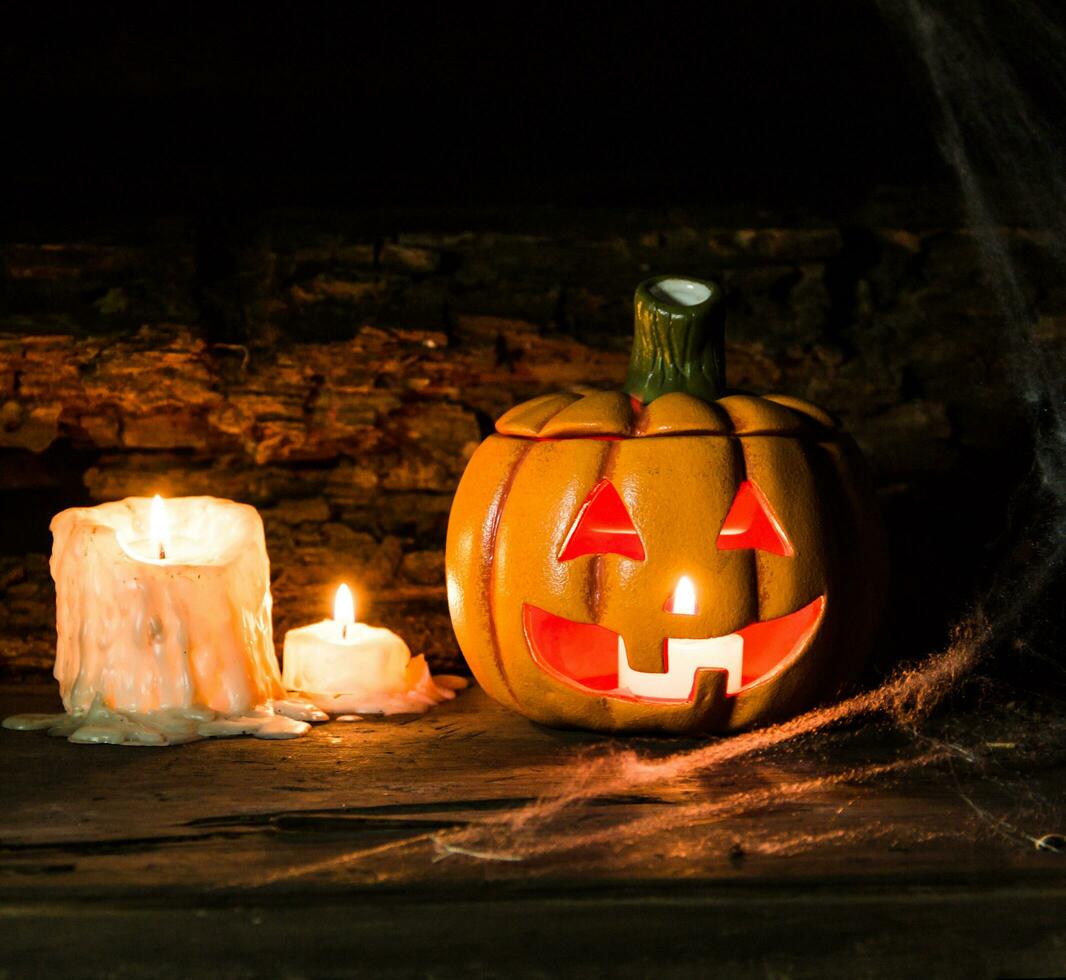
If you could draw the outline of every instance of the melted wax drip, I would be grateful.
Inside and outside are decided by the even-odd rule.
[[[87,712],[72,714],[19,714],[4,719],[3,728],[22,731],[46,731],[50,735],[83,744],[113,744],[143,746],[176,745],[208,738],[248,735],[263,739],[286,739],[300,737],[310,730],[310,722],[327,721],[329,716],[309,702],[299,699],[274,700],[240,715],[222,715],[209,709],[192,707],[165,709],[146,714],[119,711],[105,706],[99,694]]]

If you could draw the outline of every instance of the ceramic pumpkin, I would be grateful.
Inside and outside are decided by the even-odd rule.
[[[449,521],[446,561],[450,613],[459,644],[476,678],[492,697],[542,724],[610,731],[681,732],[724,731],[787,716],[835,693],[853,679],[872,640],[885,580],[884,546],[872,494],[858,450],[828,414],[808,402],[782,395],[727,394],[724,389],[724,327],[719,286],[698,280],[659,276],[636,289],[634,351],[625,388],[619,392],[583,390],[537,397],[505,413],[471,459],[457,491]]]

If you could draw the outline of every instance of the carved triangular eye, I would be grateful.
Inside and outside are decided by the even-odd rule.
[[[617,490],[608,480],[603,479],[593,488],[580,509],[559,556],[559,561],[566,561],[589,554],[601,554],[612,553],[636,560],[645,560],[645,550],[638,533]]]
[[[765,496],[755,483],[749,480],[741,483],[718,536],[716,547],[720,550],[757,549],[783,556],[790,557],[794,555],[794,551],[779,521],[773,512]]]

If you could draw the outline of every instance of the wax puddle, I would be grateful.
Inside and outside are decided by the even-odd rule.
[[[455,675],[432,675],[423,655],[411,659],[406,669],[403,688],[395,691],[368,691],[332,694],[301,691],[300,695],[331,716],[338,716],[338,720],[348,720],[361,715],[421,714],[438,705],[454,698],[458,692],[468,686],[468,679]]]
[[[103,744],[145,746],[177,745],[209,738],[232,737],[245,735],[263,739],[290,739],[308,734],[312,722],[328,721],[328,715],[309,701],[299,698],[276,699],[238,715],[223,715],[208,709],[195,707],[163,709],[148,713],[122,712],[104,705],[98,695],[87,712],[75,714],[60,713],[54,714],[29,713],[13,715],[3,720],[2,728],[18,731],[45,731],[52,737],[62,737],[75,744]]]
[[[102,744],[144,746],[169,746],[207,739],[246,736],[269,740],[293,739],[308,734],[312,723],[328,722],[332,714],[342,721],[359,721],[362,714],[420,714],[452,698],[469,684],[465,678],[451,675],[432,676],[423,658],[414,658],[408,672],[408,689],[397,692],[366,692],[358,694],[317,695],[294,692],[239,714],[228,715],[197,707],[163,709],[148,713],[123,712],[106,706],[99,694],[89,709],[80,713],[26,713],[9,716],[0,723],[4,729],[19,731],[43,731],[76,744]]]

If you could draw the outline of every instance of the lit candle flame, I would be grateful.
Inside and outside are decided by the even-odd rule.
[[[165,505],[163,499],[157,494],[152,501],[149,518],[149,533],[151,541],[158,547],[158,556],[160,560],[166,559],[166,552],[169,541],[169,528]]]
[[[697,606],[695,586],[688,576],[682,575],[679,579],[673,595],[671,610],[674,614],[687,615],[695,615]]]
[[[333,617],[334,621],[340,628],[342,639],[346,639],[348,627],[355,623],[355,608],[353,596],[347,584],[341,584],[336,591]]]

